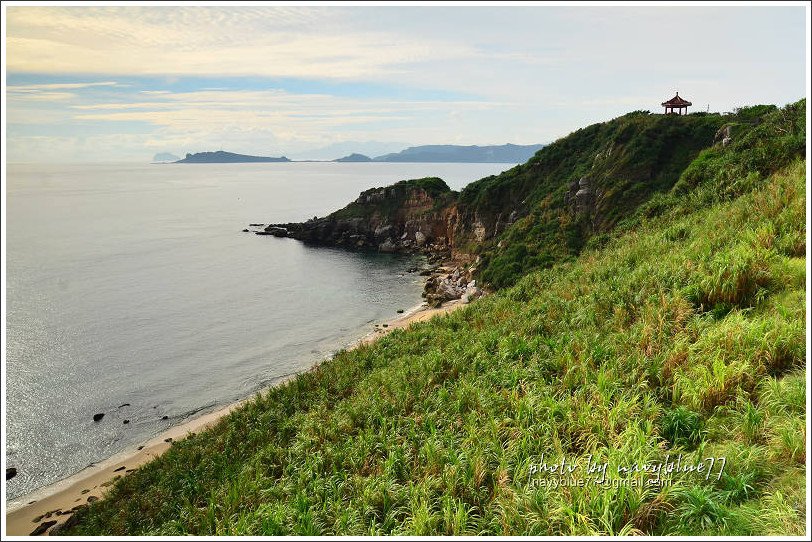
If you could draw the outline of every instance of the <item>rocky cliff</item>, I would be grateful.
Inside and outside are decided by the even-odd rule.
[[[402,181],[391,186],[366,190],[353,202],[342,209],[322,218],[315,217],[303,223],[269,224],[260,234],[294,238],[310,244],[336,246],[355,249],[377,250],[384,252],[445,252],[451,250],[457,218],[455,201],[456,194],[439,177]]]

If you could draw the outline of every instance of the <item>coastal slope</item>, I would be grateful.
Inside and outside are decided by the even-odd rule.
[[[599,243],[584,247],[577,256],[525,273],[517,282],[444,317],[417,324],[345,353],[245,404],[209,430],[176,442],[165,454],[118,481],[105,498],[79,510],[60,534],[86,535],[524,535],[804,535],[806,507],[805,362],[806,204],[806,103],[802,101],[780,110],[763,111],[730,142],[711,146],[686,164],[674,185],[635,210]],[[563,464],[581,484],[567,485],[549,467]],[[663,465],[658,473],[639,465]],[[707,457],[726,459],[709,465]]]

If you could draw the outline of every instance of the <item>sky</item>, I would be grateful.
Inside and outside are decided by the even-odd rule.
[[[691,110],[727,111],[758,103],[786,104],[806,96],[806,8],[802,6],[489,6],[123,6],[6,6],[6,141],[8,162],[77,162],[148,161],[158,152],[184,153],[216,150],[299,159],[335,158],[353,151],[381,154],[421,144],[530,144],[550,142],[588,124],[605,121],[633,110],[663,111],[659,104],[678,93],[695,104]]]

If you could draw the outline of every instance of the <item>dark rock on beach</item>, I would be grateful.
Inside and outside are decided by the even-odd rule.
[[[96,413],[98,414],[94,414],[93,419],[94,422],[99,422],[103,418],[105,414],[103,413]]]
[[[5,477],[6,481],[7,481],[13,478],[17,475],[17,469],[13,467],[8,467],[10,468],[6,468],[6,473]]]
[[[54,525],[48,533],[48,536],[64,536],[60,533],[68,528],[67,524],[73,516],[72,514],[65,522],[60,524]]]
[[[41,524],[35,529],[30,534],[30,536],[39,536],[45,533],[51,527],[57,523],[56,521],[52,520],[50,521],[46,521]]]

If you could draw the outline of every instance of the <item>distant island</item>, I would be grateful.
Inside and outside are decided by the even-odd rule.
[[[181,159],[177,156],[171,153],[165,152],[161,152],[163,153],[158,153],[154,155],[152,160],[154,163],[171,162],[175,162]]]
[[[374,160],[368,156],[361,154],[353,153],[347,156],[333,160],[333,162],[370,162]]]
[[[439,162],[472,163],[523,163],[533,156],[544,145],[519,145],[507,144],[498,146],[427,145],[410,147],[397,153],[391,153],[373,158],[359,153],[353,153],[347,156],[333,160],[335,162],[426,162],[432,163]]]
[[[372,161],[381,162],[451,162],[474,163],[524,163],[544,146],[540,144],[532,145],[519,145],[507,144],[505,145],[484,146],[436,145],[429,145],[410,147],[397,153],[392,153],[376,157]]]
[[[175,163],[241,163],[264,162],[290,162],[291,160],[285,156],[279,157],[268,157],[245,155],[222,151],[217,151],[213,152],[202,152],[193,154],[187,153],[185,158],[174,162]]]
[[[527,145],[504,144],[487,146],[435,145],[412,146],[396,153],[390,153],[372,158],[360,153],[353,153],[330,161],[351,163],[372,162],[433,163],[445,162],[450,163],[512,163],[517,164],[525,162],[544,146],[543,144]],[[170,153],[159,153],[154,156],[153,162],[170,163],[222,163],[318,161],[323,160],[292,160],[286,157],[270,157],[245,155],[220,150],[213,152],[187,153],[185,158],[181,159]]]

